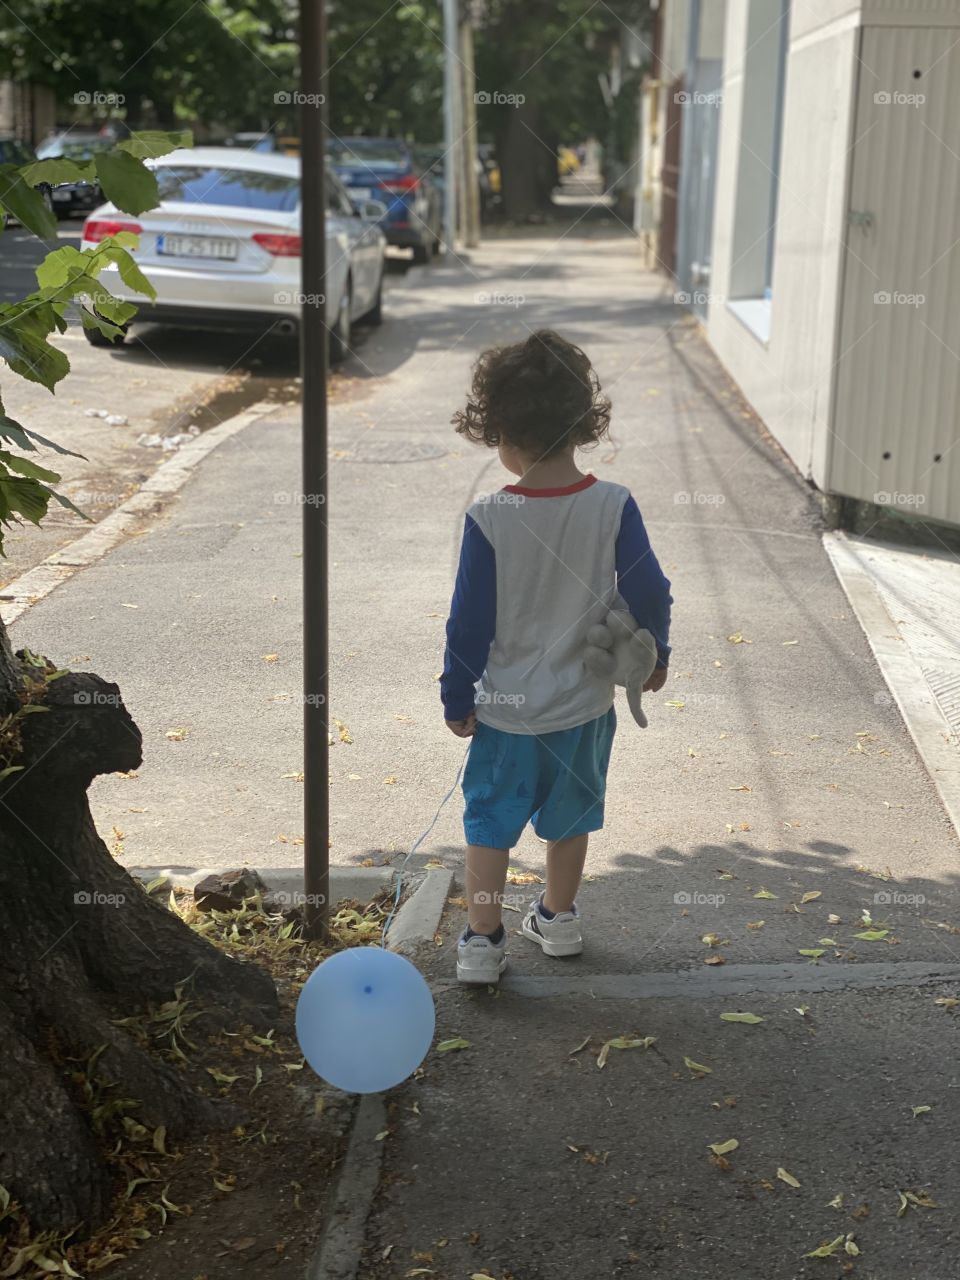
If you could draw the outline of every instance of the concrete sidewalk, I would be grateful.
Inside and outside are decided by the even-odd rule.
[[[449,982],[463,905],[452,902],[441,946],[422,962],[438,994],[438,1040],[463,1035],[469,1048],[430,1055],[421,1074],[389,1099],[388,1136],[377,1144],[387,1175],[369,1217],[360,1276],[540,1279],[645,1275],[777,1280],[840,1274],[844,1262],[802,1258],[822,1243],[852,1232],[871,1280],[945,1280],[955,1247],[950,1126],[956,1082],[957,1017],[934,998],[960,995],[957,838],[894,702],[874,698],[885,682],[822,545],[820,521],[807,489],[765,435],[660,281],[637,270],[632,240],[574,229],[562,241],[500,240],[460,263],[412,273],[381,332],[358,353],[359,393],[333,409],[331,477],[332,713],[340,723],[331,755],[332,857],[341,865],[402,854],[426,825],[455,777],[464,746],[442,726],[436,682],[464,506],[506,480],[494,456],[463,444],[448,426],[478,349],[551,324],[585,346],[614,402],[614,438],[584,459],[595,472],[633,488],[676,599],[672,676],[661,696],[645,700],[652,725],[644,734],[623,715],[608,782],[607,828],[593,841],[581,901],[589,941],[582,958],[559,966],[513,937],[511,978],[499,995],[459,990]],[[117,680],[146,738],[139,777],[99,779],[92,792],[101,828],[136,865],[294,867],[300,830],[298,424],[281,412],[255,422],[213,452],[152,528],[59,588],[14,624],[13,641]],[[459,804],[454,796],[422,851],[458,871],[463,861]],[[599,1045],[616,1036],[657,1038],[651,1049],[614,1050],[599,1070]],[[530,876],[542,870],[542,848],[527,834],[512,861]],[[898,1192],[925,1190],[944,1208],[899,1210]],[[706,1147],[735,1137],[741,1145],[723,1168]],[[758,1014],[759,1025],[727,1024],[721,1012]],[[664,980],[690,974],[691,986],[664,996]],[[532,888],[513,883],[519,907]]]
[[[841,584],[857,614],[889,689],[878,689],[873,698],[878,701],[896,701],[956,830],[960,833],[960,558],[946,546],[925,548],[829,532],[823,539]]]

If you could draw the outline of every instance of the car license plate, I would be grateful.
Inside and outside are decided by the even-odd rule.
[[[237,242],[232,239],[190,235],[163,234],[157,237],[157,254],[165,256],[174,256],[194,258],[208,258],[222,260],[235,260],[237,256]]]
[[[64,202],[72,200],[72,191],[68,189],[52,189],[51,194],[52,200],[55,202]]]
[[[367,188],[351,187],[350,192],[351,198],[356,201],[369,200],[372,196],[372,188]]]

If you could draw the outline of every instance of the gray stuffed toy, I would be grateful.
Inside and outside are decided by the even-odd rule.
[[[584,653],[584,665],[591,674],[625,687],[630,711],[639,726],[646,729],[648,722],[641,705],[642,688],[653,672],[657,661],[656,643],[650,632],[640,627],[627,610],[614,609],[609,612],[605,621],[591,627],[587,634],[587,643]]]

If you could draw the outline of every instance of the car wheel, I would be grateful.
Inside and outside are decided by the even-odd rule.
[[[336,323],[330,331],[329,354],[331,364],[341,363],[349,352],[351,333],[351,287],[349,279],[346,288],[340,302]]]
[[[127,326],[122,326],[124,336],[114,339],[107,336],[98,328],[88,328],[84,326],[84,334],[88,342],[94,347],[111,348],[118,348],[124,345],[124,338],[127,332]]]

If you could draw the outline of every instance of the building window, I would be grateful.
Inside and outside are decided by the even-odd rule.
[[[764,341],[769,339],[779,183],[780,148],[789,29],[789,0],[749,0],[746,47],[743,58],[742,99],[730,279],[731,309]]]

